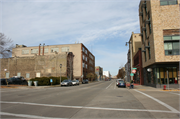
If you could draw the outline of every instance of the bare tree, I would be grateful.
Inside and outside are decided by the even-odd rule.
[[[13,45],[12,41],[13,42],[10,38],[8,38],[2,33],[0,33],[0,56],[1,54],[0,58],[5,58],[9,57],[12,52]]]
[[[119,72],[118,70],[117,78],[119,78],[123,79],[126,73],[124,70],[124,67],[120,67]]]

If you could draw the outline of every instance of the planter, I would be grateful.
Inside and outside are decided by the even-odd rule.
[[[34,86],[38,86],[38,81],[33,81],[34,85]]]
[[[28,81],[28,86],[32,86],[32,81]]]

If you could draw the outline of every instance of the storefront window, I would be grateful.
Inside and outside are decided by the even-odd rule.
[[[161,84],[160,79],[160,77],[159,74],[160,76],[159,72],[159,68],[157,68],[157,76],[158,84]]]
[[[162,84],[166,83],[164,81],[164,73],[163,68],[160,68],[160,72],[161,84]]]

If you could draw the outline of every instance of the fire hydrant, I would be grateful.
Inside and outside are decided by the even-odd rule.
[[[166,85],[162,86],[165,88],[162,90],[166,90]]]

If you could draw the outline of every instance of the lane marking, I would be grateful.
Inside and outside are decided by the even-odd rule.
[[[173,112],[180,113],[179,111],[165,103],[149,95],[135,89],[135,91],[140,93],[152,99],[162,105],[169,109]]]
[[[4,115],[13,116],[26,118],[30,118],[41,119],[68,119],[66,118],[61,118],[47,117],[39,116],[31,115],[21,114],[9,113],[5,112],[1,112],[0,115]]]
[[[173,111],[159,110],[155,110],[141,109],[130,109],[116,108],[110,108],[96,107],[91,107],[77,106],[72,106],[60,105],[46,104],[33,103],[23,102],[14,102],[0,101],[0,103],[15,104],[21,104],[28,105],[41,106],[56,107],[71,108],[85,109],[100,110],[104,110],[119,111],[133,111],[142,112],[140,111],[149,112],[153,112],[168,113],[180,113],[180,112],[176,111],[177,112]]]
[[[107,89],[114,81],[107,87],[105,88]]]

